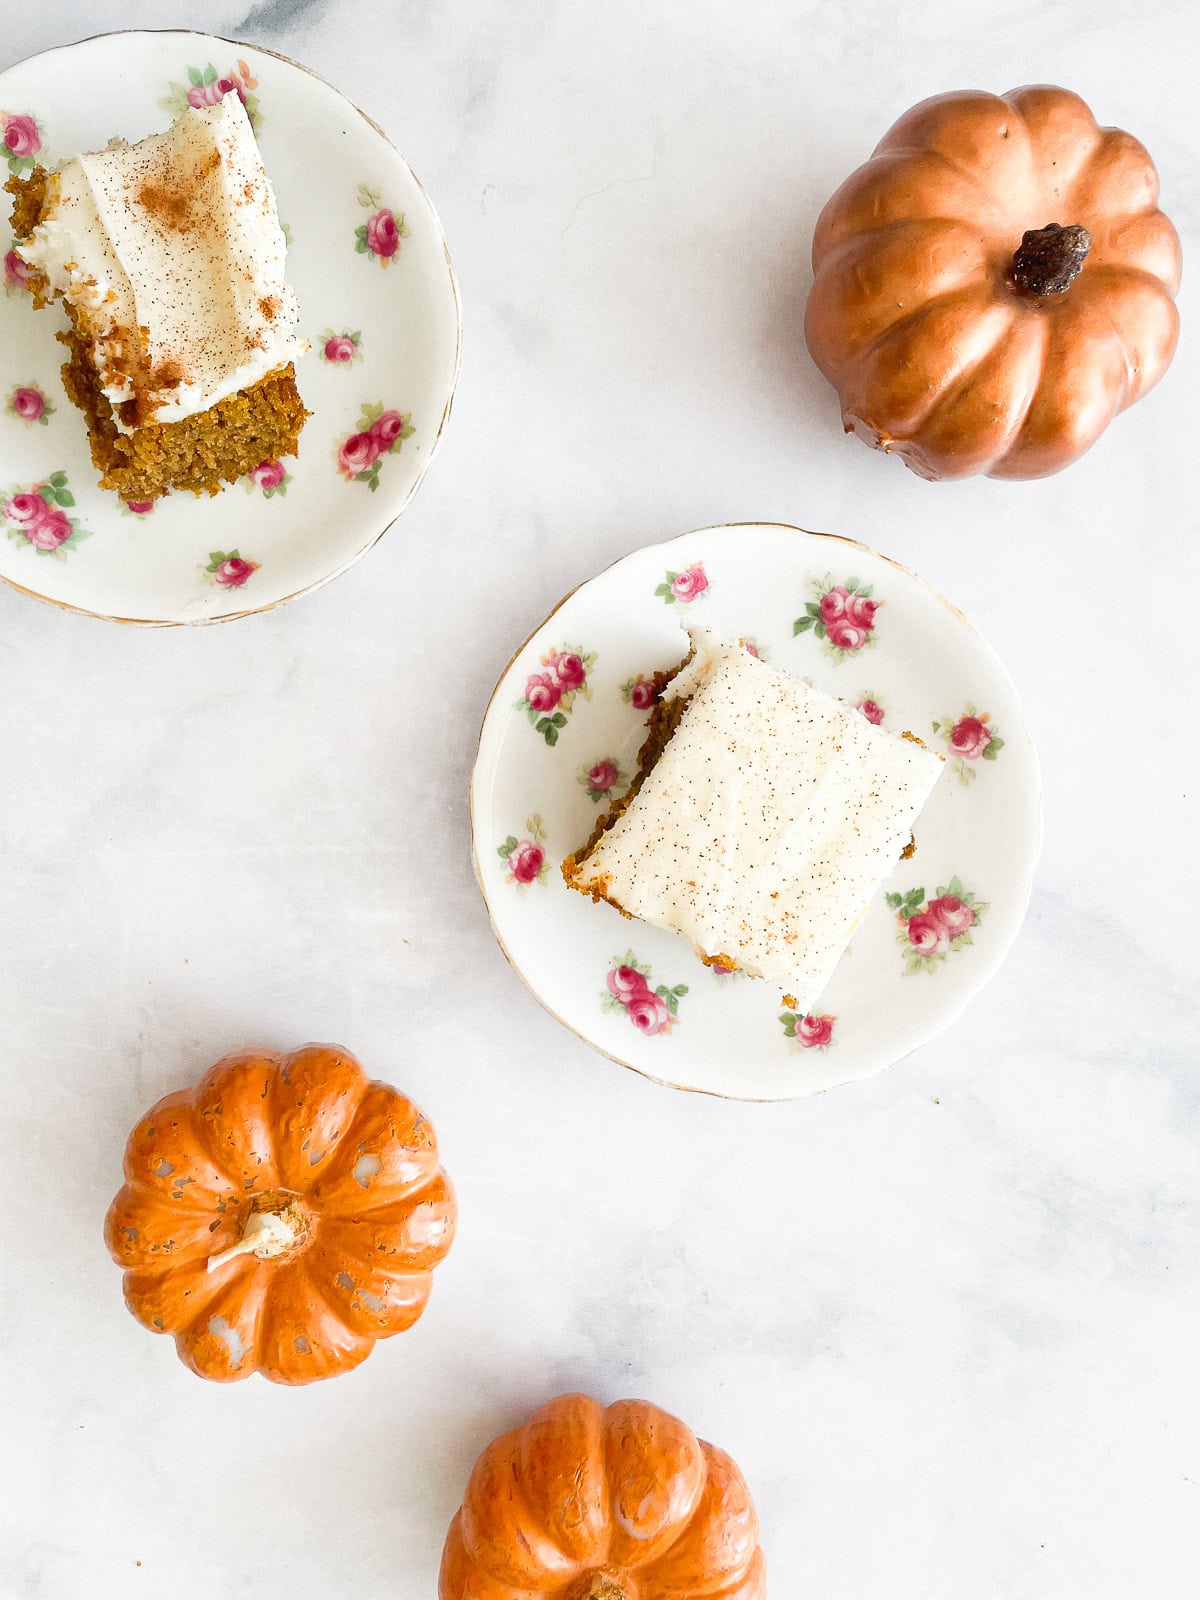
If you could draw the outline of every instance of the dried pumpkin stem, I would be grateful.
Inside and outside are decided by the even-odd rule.
[[[231,1260],[245,1254],[253,1254],[260,1259],[272,1259],[291,1252],[303,1238],[306,1231],[305,1219],[294,1200],[281,1200],[278,1210],[265,1205],[250,1212],[243,1226],[242,1237],[232,1245],[207,1260],[207,1272],[214,1272]]]
[[[1065,293],[1079,274],[1093,242],[1091,233],[1081,225],[1062,226],[1052,222],[1042,228],[1025,232],[1012,260],[1012,279],[1018,290],[1041,297]]]
[[[627,1591],[612,1578],[602,1573],[591,1573],[584,1578],[582,1587],[572,1595],[572,1600],[628,1600]]]

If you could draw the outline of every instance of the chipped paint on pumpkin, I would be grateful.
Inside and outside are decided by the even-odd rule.
[[[250,1050],[223,1059],[192,1090],[153,1107],[131,1135],[126,1159],[138,1176],[115,1195],[104,1229],[110,1253],[124,1270],[128,1309],[150,1330],[172,1334],[182,1360],[200,1376],[224,1382],[258,1373],[273,1382],[299,1385],[349,1370],[367,1357],[377,1340],[407,1330],[425,1309],[431,1273],[453,1242],[457,1209],[453,1190],[440,1164],[433,1130],[410,1100],[383,1082],[373,1081],[347,1052],[311,1045],[286,1057]],[[217,1291],[204,1269],[210,1259],[230,1260],[224,1250],[250,1218],[267,1209],[277,1190],[297,1205],[309,1222],[287,1252],[241,1261]],[[262,1137],[244,1140],[231,1130],[238,1128],[262,1130]],[[310,1271],[293,1272],[292,1263],[306,1254]]]
[[[353,1175],[356,1181],[365,1189],[370,1188],[370,1179],[378,1174],[381,1170],[382,1165],[380,1157],[376,1154],[368,1152],[360,1155],[354,1166]]]
[[[208,1332],[224,1343],[235,1368],[240,1366],[246,1354],[245,1347],[237,1329],[223,1316],[213,1316],[208,1320]]]

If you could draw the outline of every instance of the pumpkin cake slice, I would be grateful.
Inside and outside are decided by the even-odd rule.
[[[264,461],[294,454],[307,415],[296,387],[294,359],[308,347],[296,337],[299,303],[285,276],[285,244],[273,194],[245,109],[233,91],[212,107],[190,108],[165,131],[132,144],[115,139],[108,148],[9,180],[17,255],[32,268],[28,280],[37,308],[61,299],[71,326],[58,336],[71,352],[62,374],[68,395],[86,417],[93,459],[102,485],[128,500],[153,500],[173,488],[212,493]]]
[[[876,893],[910,842],[913,824],[945,764],[913,734],[894,734],[870,723],[857,710],[704,630],[689,630],[692,650],[666,683],[651,716],[632,787],[599,821],[587,842],[561,865],[567,885],[632,917],[684,936],[703,961],[778,981],[794,990],[796,1010],[807,1010],[822,990]]]

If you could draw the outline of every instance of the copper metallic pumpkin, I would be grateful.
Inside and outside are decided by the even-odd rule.
[[[764,1600],[766,1585],[755,1511],[743,1477],[728,1455],[695,1437],[683,1423],[645,1401],[626,1400],[605,1408],[585,1395],[570,1394],[548,1402],[521,1427],[494,1439],[479,1458],[445,1542],[438,1600],[725,1600]]]
[[[126,1144],[124,1185],[112,1203],[105,1224],[106,1243],[124,1273],[125,1302],[145,1327],[172,1334],[183,1362],[202,1377],[234,1381],[257,1371],[276,1383],[301,1384],[349,1370],[365,1359],[376,1341],[411,1327],[426,1306],[433,1270],[451,1245],[456,1219],[454,1192],[439,1164],[434,1130],[412,1101],[385,1083],[371,1080],[351,1054],[334,1046],[309,1045],[288,1055],[252,1052],[228,1056],[211,1069],[196,1087],[165,1096],[140,1121]]]
[[[1081,98],[1062,88],[1034,85],[1001,96],[975,91],[939,95],[909,110],[824,206],[811,247],[815,277],[805,316],[805,335],[815,363],[838,392],[845,428],[931,479],[982,474],[1028,479],[1056,472],[1085,452],[1117,414],[1142,396],[1164,373],[1176,346],[1181,252],[1175,229],[1158,207],[1158,174],[1141,143],[1118,129],[1100,127]]]

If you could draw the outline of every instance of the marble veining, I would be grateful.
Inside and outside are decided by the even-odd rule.
[[[1195,1600],[1200,1559],[1200,1319],[1195,654],[1200,528],[1190,455],[1200,423],[1200,371],[1186,271],[1181,349],[1165,382],[1066,474],[1039,483],[926,485],[840,433],[834,396],[805,358],[800,330],[811,228],[823,200],[909,103],[944,88],[1064,81],[1147,143],[1190,264],[1200,260],[1200,146],[1193,116],[1200,19],[1189,0],[1144,0],[1133,29],[1118,1],[937,0],[887,17],[868,4],[440,0],[404,5],[179,0],[171,22],[255,40],[311,63],[390,132],[438,204],[464,290],[466,360],[445,447],[403,523],[345,578],[292,607],[212,631],[136,631],[92,623],[0,591],[0,1052],[6,1136],[0,1174],[0,1595],[10,1600],[123,1600],[146,1593],[262,1600],[430,1600],[444,1531],[481,1444],[556,1390],[650,1397],[735,1454],[757,1496],[774,1600]],[[540,1011],[495,948],[470,871],[465,791],[480,714],[510,651],[570,587],[632,548],[693,527],[757,517],[848,533],[916,568],[976,621],[1012,669],[1044,766],[1047,842],[1026,928],[999,976],[953,1029],[885,1076],[794,1105],[731,1105],[659,1089],[593,1055]],[[351,1375],[301,1391],[201,1384],[128,1316],[99,1232],[129,1126],[149,1103],[244,1043],[286,1047],[310,1037],[340,1040],[429,1111],[460,1195],[461,1229],[422,1321]],[[96,30],[161,24],[152,0],[46,1],[0,47],[3,63]]]

